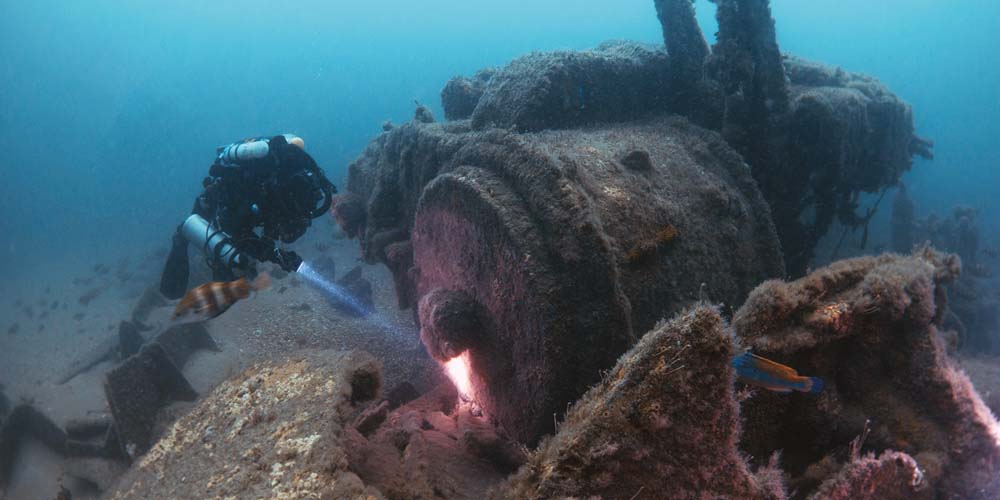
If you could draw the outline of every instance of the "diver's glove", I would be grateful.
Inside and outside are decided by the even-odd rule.
[[[273,261],[279,265],[283,270],[289,272],[296,271],[302,263],[302,259],[293,251],[287,251],[276,248],[274,252]]]

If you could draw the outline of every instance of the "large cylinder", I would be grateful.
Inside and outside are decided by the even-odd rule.
[[[474,398],[515,437],[529,443],[553,429],[553,414],[561,414],[640,336],[661,319],[700,299],[736,306],[759,281],[783,275],[783,262],[768,210],[743,160],[714,133],[698,128],[680,117],[590,129],[517,134],[506,131],[472,132],[462,125],[408,124],[381,136],[352,167],[345,210],[367,199],[362,245],[368,259],[385,261],[401,281],[415,286],[424,343],[442,361],[462,348],[469,351]],[[412,263],[393,262],[394,255],[412,255]],[[392,251],[398,245],[412,245],[412,253]]]

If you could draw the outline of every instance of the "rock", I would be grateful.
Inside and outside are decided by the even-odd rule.
[[[366,438],[371,434],[386,420],[389,409],[389,401],[382,401],[368,407],[355,419],[354,428]]]
[[[871,455],[856,459],[844,467],[838,476],[824,483],[816,493],[810,496],[810,500],[855,500],[861,498],[867,498],[885,500],[917,500],[934,498],[932,489],[927,487],[922,471],[916,461],[905,453],[887,451],[877,458]]]
[[[760,457],[781,449],[783,461],[793,483],[797,476],[829,452],[861,433],[868,419],[875,424],[864,445],[873,451],[901,450],[913,457],[925,472],[924,480],[935,496],[975,499],[996,496],[985,492],[1000,491],[1000,425],[947,351],[938,330],[945,314],[943,286],[956,278],[960,267],[957,257],[922,248],[910,256],[890,254],[839,261],[794,282],[768,281],[758,287],[734,316],[734,326],[744,344],[762,356],[795,366],[799,371],[825,379],[825,390],[812,403],[771,393],[758,394],[744,402],[742,412],[746,419],[742,446],[748,454]]]
[[[389,404],[389,409],[393,410],[418,398],[420,394],[410,382],[404,381],[400,383],[386,394],[386,399]]]
[[[496,486],[512,468],[509,461],[515,460],[514,468],[521,463],[515,452],[505,457],[503,449],[517,450],[516,445],[497,433],[494,427],[484,418],[471,415],[469,405],[455,406],[454,388],[441,387],[393,411],[373,435],[367,439],[359,433],[347,433],[348,457],[351,467],[366,484],[376,487],[390,498],[483,498],[489,488]]]
[[[302,303],[297,305],[289,305],[288,308],[293,311],[298,312],[312,312],[312,307],[306,303]]]
[[[740,414],[733,386],[734,374],[729,361],[737,353],[732,331],[714,308],[699,305],[648,332],[597,384],[572,406],[554,436],[543,441],[521,469],[504,483],[495,498],[631,498],[647,490],[650,495],[677,498],[785,499],[781,483],[772,479],[774,472],[767,468],[754,475],[737,447]]]
[[[209,497],[272,498],[383,498],[380,492],[366,485],[349,469],[347,449],[341,439],[355,404],[376,397],[380,378],[377,362],[369,355],[358,352],[317,351],[296,355],[285,361],[266,361],[253,366],[241,375],[218,386],[197,405],[174,423],[164,437],[120,479],[107,498],[205,498]]]

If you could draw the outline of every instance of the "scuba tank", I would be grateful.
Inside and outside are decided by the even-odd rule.
[[[271,137],[256,137],[217,148],[217,158],[209,170],[210,177],[217,179],[244,171],[243,178],[253,178],[262,192],[276,194],[282,204],[304,202],[313,205],[306,207],[294,207],[289,213],[314,219],[328,212],[337,189],[327,178],[312,158],[304,152],[304,140],[294,134],[282,134]],[[253,212],[255,216],[272,217],[278,211],[282,217],[289,215],[287,207],[264,206],[254,203]],[[298,147],[297,154],[291,154],[286,147],[286,143]],[[281,165],[282,158],[297,157],[291,164]],[[313,192],[320,194],[314,201]]]
[[[239,251],[232,243],[230,236],[220,230],[214,228],[211,224],[198,214],[193,214],[186,219],[181,228],[181,233],[188,242],[200,248],[209,258],[231,270],[240,269],[245,269],[248,264],[248,258]]]
[[[224,164],[234,164],[261,159],[267,156],[270,151],[270,138],[264,137],[254,138],[220,147],[217,149],[218,161]],[[299,137],[292,134],[282,134],[288,144],[292,144],[304,150],[304,141]]]

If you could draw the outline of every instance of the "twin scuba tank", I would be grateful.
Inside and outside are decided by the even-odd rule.
[[[196,246],[211,259],[231,270],[246,269],[249,259],[233,245],[231,237],[197,214],[191,214],[182,225],[181,233],[188,242]],[[230,167],[265,158],[271,151],[270,142],[272,138],[267,137],[249,139],[218,148],[216,164]],[[290,134],[282,134],[286,142],[304,150],[304,142],[300,137]]]
[[[233,244],[230,236],[218,229],[198,214],[191,214],[185,221],[181,227],[181,233],[188,242],[196,246],[207,256],[215,262],[232,271],[247,268],[249,262],[247,257],[240,252]]]
[[[218,162],[225,165],[232,164],[239,164],[264,158],[270,153],[270,142],[271,138],[265,138],[254,138],[224,146],[217,149],[218,157]],[[290,134],[282,134],[288,144],[294,145],[304,150],[304,142],[300,137]]]

